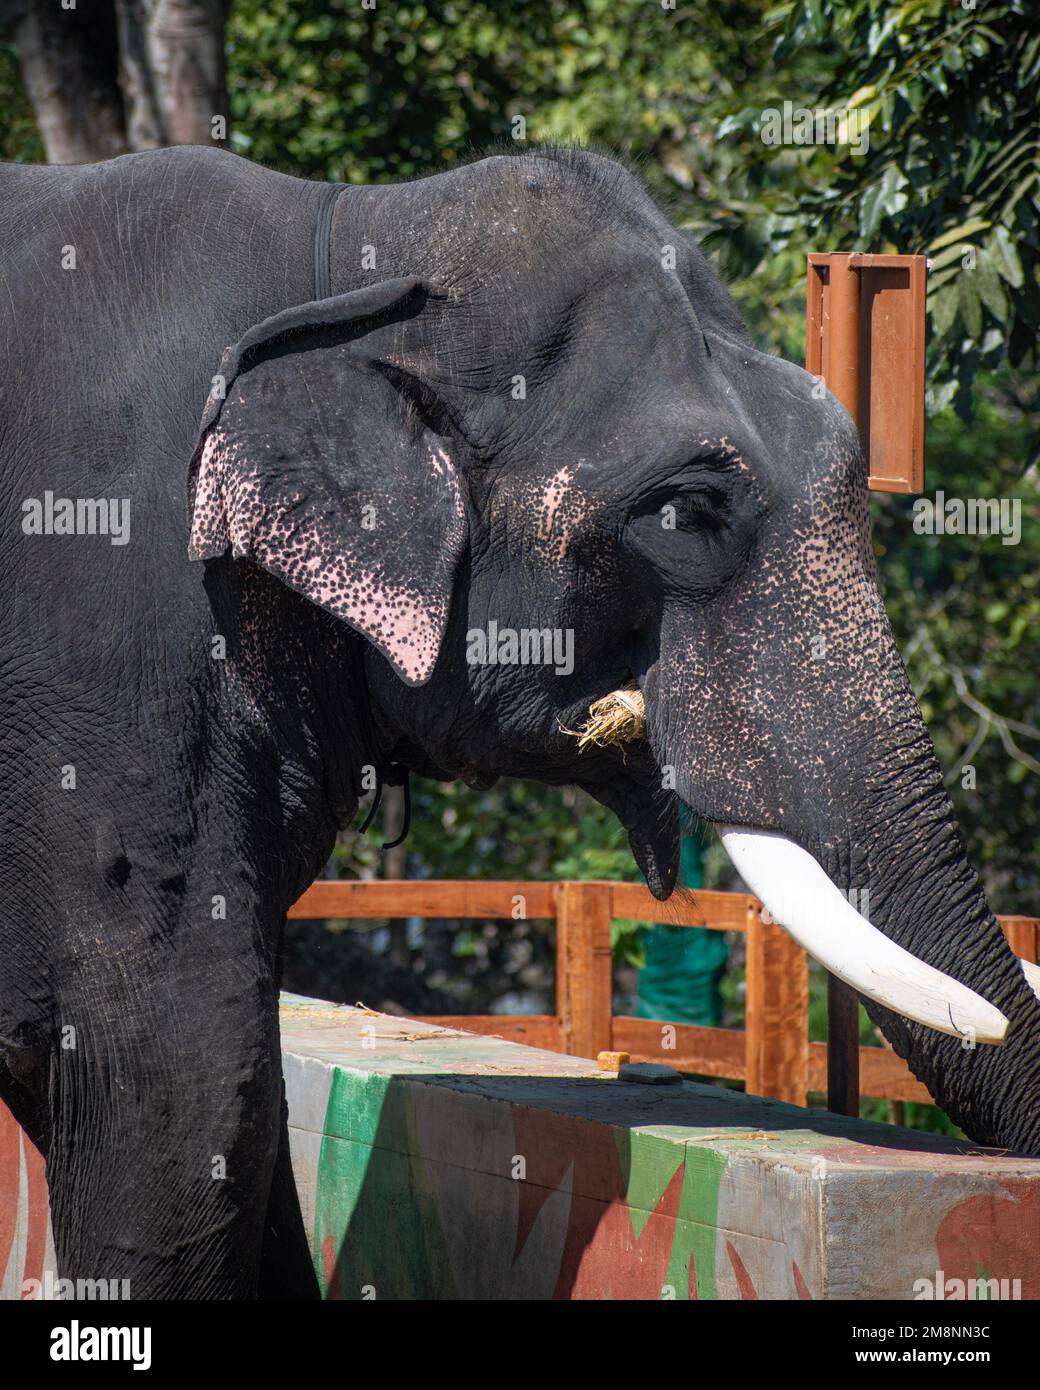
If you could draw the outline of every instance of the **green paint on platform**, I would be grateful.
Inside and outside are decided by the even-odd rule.
[[[630,1165],[626,1199],[634,1236],[638,1241],[680,1167],[685,1165],[665,1283],[673,1289],[675,1299],[687,1299],[694,1282],[699,1300],[716,1299],[715,1246],[720,1186],[727,1163],[726,1156],[707,1149],[681,1145],[655,1134],[616,1128],[613,1135],[621,1158]],[[691,1259],[697,1272],[695,1281],[690,1280]]]
[[[424,1299],[452,1297],[453,1282],[438,1215],[415,1135],[413,1108],[407,1085],[390,1078],[336,1069],[330,1093],[319,1161],[315,1241],[319,1278],[325,1298],[362,1299],[370,1289],[377,1298]]]
[[[647,1136],[638,1132],[615,1128],[614,1137],[623,1169],[628,1168],[626,1201],[631,1217],[634,1236],[638,1239],[683,1160],[683,1152],[679,1146],[665,1146],[648,1141]]]
[[[695,1286],[697,1301],[714,1300],[718,1297],[715,1274],[715,1259],[720,1189],[727,1164],[726,1155],[690,1144],[686,1149],[684,1184],[680,1202],[680,1216],[667,1279],[676,1289],[680,1297],[687,1298]],[[691,1278],[691,1263],[695,1277]]]

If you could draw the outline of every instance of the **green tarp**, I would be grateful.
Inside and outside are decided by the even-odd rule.
[[[664,924],[648,924],[641,933],[646,963],[639,975],[638,1017],[717,1027],[721,1018],[721,1000],[718,986],[727,961],[728,947],[723,933],[700,928],[675,927]],[[680,844],[679,882],[689,888],[703,887],[703,842],[699,830],[684,819]]]

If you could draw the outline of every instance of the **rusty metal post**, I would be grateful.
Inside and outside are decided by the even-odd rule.
[[[858,1117],[860,1102],[859,1009],[858,995],[849,986],[835,976],[828,974],[828,1007],[827,1062],[828,1110],[840,1114]]]

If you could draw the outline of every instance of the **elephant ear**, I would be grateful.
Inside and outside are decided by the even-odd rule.
[[[189,476],[190,558],[208,560],[230,553],[259,565],[364,635],[384,654],[408,684],[421,684],[432,674],[448,617],[456,568],[465,541],[466,523],[460,476],[452,459],[456,443],[415,377],[393,365],[406,326],[422,317],[428,294],[416,279],[400,279],[290,309],[257,325],[224,354],[203,418]]]

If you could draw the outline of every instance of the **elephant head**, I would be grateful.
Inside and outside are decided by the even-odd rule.
[[[386,747],[415,770],[484,786],[503,774],[580,784],[620,816],[653,893],[665,899],[676,881],[679,803],[718,828],[742,875],[778,919],[867,998],[871,1014],[942,1106],[977,1140],[1040,1153],[1040,1002],[1005,943],[970,864],[880,598],[871,544],[865,464],[853,422],[802,369],[756,350],[717,278],[623,167],[588,153],[557,151],[491,159],[403,187],[348,194],[336,228],[336,276],[350,291],[267,319],[227,353],[192,465],[193,553],[202,558],[231,554],[266,569],[360,634],[369,700]],[[624,746],[580,748],[571,734],[599,696],[637,686],[646,708],[645,737]],[[379,271],[362,269],[361,247],[376,246]]]

